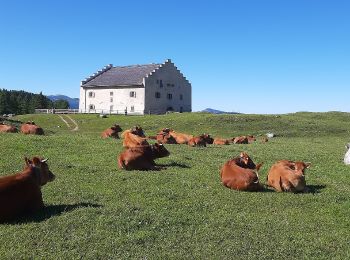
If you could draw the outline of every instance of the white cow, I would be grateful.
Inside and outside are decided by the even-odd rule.
[[[347,150],[347,151],[344,157],[344,163],[348,165],[350,165],[350,148],[349,150],[350,146],[350,143],[349,143],[345,146]]]

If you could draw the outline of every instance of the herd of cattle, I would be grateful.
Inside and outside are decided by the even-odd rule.
[[[127,170],[159,170],[162,168],[156,165],[155,159],[169,156],[169,152],[163,144],[186,144],[193,147],[204,147],[210,144],[216,145],[243,144],[248,144],[256,141],[255,136],[241,136],[230,139],[213,138],[208,134],[203,134],[199,136],[195,136],[177,132],[171,129],[167,128],[162,129],[156,136],[150,136],[146,137],[141,127],[137,126],[123,132],[122,128],[116,124],[101,133],[101,138],[114,138],[119,139],[119,133],[122,132],[123,144],[124,149],[117,157],[119,168]],[[0,177],[0,222],[9,221],[25,213],[33,213],[44,207],[41,191],[41,187],[47,183],[54,180],[55,176],[49,169],[45,159],[35,157],[32,159],[25,158],[25,167],[23,171],[18,173],[6,176]],[[247,153],[241,151],[240,155],[226,162],[222,167],[220,171],[220,176],[222,184],[229,188],[242,191],[261,191],[265,189],[263,185],[259,181],[258,172],[263,163],[255,164]],[[268,173],[267,180],[267,185],[279,192],[305,192],[307,189],[305,178],[304,170],[310,167],[310,163],[299,161],[281,160],[272,165]],[[44,135],[44,130],[33,122],[26,122],[20,126],[20,131],[25,134],[31,134]],[[8,132],[13,133],[18,131],[15,127],[10,125],[0,124],[0,132]],[[350,143],[347,146],[348,151],[343,162],[350,164]],[[268,137],[263,137],[260,141],[264,143],[268,141]],[[150,145],[149,140],[156,140],[156,143]]]

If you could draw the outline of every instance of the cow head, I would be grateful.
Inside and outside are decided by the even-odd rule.
[[[204,139],[204,141],[208,144],[213,144],[214,139],[208,134],[204,134],[206,133],[203,134],[199,136]]]
[[[47,162],[47,159],[43,159],[38,157],[33,157],[33,159],[31,160],[26,157],[25,158],[25,162],[27,167],[34,167],[37,171],[39,174],[39,184],[42,186],[49,182],[53,181],[55,179],[55,175],[50,171],[48,166],[46,162]]]
[[[166,149],[164,145],[162,144],[154,143],[156,144],[151,145],[152,153],[154,158],[159,158],[166,157],[170,155],[170,152]]]
[[[163,128],[161,131],[161,132],[169,134],[167,133],[169,133],[173,131],[172,129],[168,128]]]
[[[293,170],[294,173],[298,175],[303,176],[305,175],[305,169],[306,169],[310,168],[311,164],[312,163],[308,162],[296,161],[297,162],[292,162],[289,166],[290,169]]]
[[[145,135],[143,129],[139,126],[135,126],[131,129],[131,133],[137,135],[141,137],[145,137]]]
[[[246,168],[252,169],[256,169],[257,167],[246,152],[241,152],[240,155],[240,159],[239,157],[240,161],[241,167]]]
[[[112,126],[111,129],[116,132],[122,132],[123,131],[119,125],[117,124],[116,124]]]
[[[177,142],[175,138],[171,135],[168,133],[163,133],[163,141],[164,139],[165,143],[170,144],[177,144]]]

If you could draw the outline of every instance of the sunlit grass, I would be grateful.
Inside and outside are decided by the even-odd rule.
[[[286,258],[345,259],[350,257],[349,243],[350,239],[350,194],[349,167],[343,166],[344,145],[349,141],[350,117],[348,113],[327,113],[301,113],[286,115],[242,115],[176,114],[156,116],[112,116],[103,119],[93,115],[71,115],[79,124],[80,130],[74,133],[55,115],[34,115],[18,116],[19,121],[33,120],[45,129],[47,136],[27,136],[20,134],[0,134],[1,175],[21,170],[24,164],[24,156],[40,155],[49,158],[50,168],[58,178],[42,188],[46,209],[36,216],[21,219],[13,223],[0,225],[0,258],[21,259],[26,258],[45,259],[112,259],[140,258],[155,259],[268,259]],[[265,144],[257,142],[249,145],[209,146],[205,148],[191,148],[184,145],[168,145],[171,156],[156,161],[167,169],[158,172],[122,171],[117,168],[116,156],[122,151],[121,140],[102,140],[99,136],[100,132],[115,123],[119,123],[124,130],[136,124],[141,125],[149,136],[164,127],[171,127],[176,130],[194,134],[205,133],[226,138],[242,134],[262,135],[269,131],[279,135]],[[314,193],[302,194],[284,194],[271,191],[258,193],[238,192],[223,187],[219,178],[219,169],[225,161],[237,155],[241,151],[246,151],[257,162],[264,162],[260,175],[263,184],[269,168],[276,160],[285,159],[310,161],[313,165],[307,172],[307,183]]]

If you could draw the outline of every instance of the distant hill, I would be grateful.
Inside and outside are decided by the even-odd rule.
[[[211,108],[207,108],[201,111],[202,112],[210,113],[213,114],[239,114],[241,113],[233,112],[228,112],[217,110]]]
[[[70,108],[73,109],[78,109],[79,107],[79,98],[73,98],[63,95],[48,95],[50,96],[46,96],[52,101],[60,100],[64,100],[68,101],[69,105]]]

